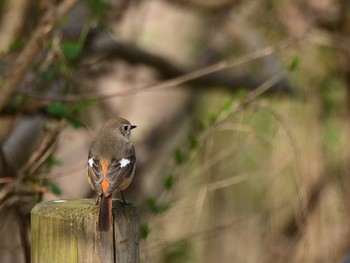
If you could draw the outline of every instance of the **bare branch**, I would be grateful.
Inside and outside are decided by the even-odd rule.
[[[86,170],[86,164],[85,162],[76,166],[70,167],[69,168],[58,171],[53,172],[44,174],[39,174],[34,178],[38,179],[52,179],[71,175],[78,172],[84,171],[85,168]],[[0,184],[1,182],[1,177],[0,179]]]
[[[61,121],[48,131],[46,133],[40,144],[36,150],[32,154],[25,165],[18,171],[15,181],[9,183],[0,190],[0,201],[3,202],[8,194],[18,185],[22,183],[22,181],[28,173],[35,172],[44,162],[49,156],[52,152],[53,148],[57,141],[58,137],[65,125],[65,121]]]
[[[0,111],[2,110],[15,93],[18,87],[22,81],[26,73],[39,52],[42,50],[43,45],[45,41],[53,30],[59,23],[60,21],[67,13],[77,2],[77,0],[65,0],[54,10],[49,10],[42,18],[37,28],[34,32],[28,43],[24,48],[10,68],[9,68],[5,77],[5,81],[1,88],[0,105]]]
[[[155,85],[140,87],[142,88],[128,88],[121,91],[114,91],[103,94],[71,94],[63,96],[51,95],[43,95],[40,93],[36,93],[25,91],[21,91],[19,94],[35,99],[46,101],[76,102],[78,101],[95,99],[100,100],[104,100],[116,97],[132,95],[151,90],[171,88],[187,83],[224,70],[242,65],[271,55],[293,45],[297,44],[308,36],[308,32],[298,37],[287,40],[276,45],[267,47],[263,49],[250,53],[237,59],[223,61],[183,75],[160,83]],[[238,85],[237,89],[241,87]]]

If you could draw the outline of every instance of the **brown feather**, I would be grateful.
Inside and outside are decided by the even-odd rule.
[[[133,177],[136,159],[135,150],[130,140],[130,131],[137,126],[131,125],[130,122],[122,118],[116,118],[107,122],[101,127],[91,144],[88,157],[88,175],[89,181],[92,187],[96,192],[99,197],[99,216],[98,227],[100,231],[108,231],[112,220],[112,195],[114,191],[121,191],[128,187]]]
[[[99,212],[98,227],[100,232],[106,232],[109,230],[111,222],[112,216],[112,196],[104,197],[106,196],[102,195],[100,197],[99,208]]]

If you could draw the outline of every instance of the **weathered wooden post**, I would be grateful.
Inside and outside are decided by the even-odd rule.
[[[50,201],[39,203],[33,209],[31,213],[32,255],[31,254],[32,263],[74,263],[78,262],[87,263],[135,263],[139,262],[139,221],[137,208],[130,204],[123,205],[119,200],[113,200],[113,225],[108,232],[99,232],[97,228],[98,207],[95,204],[95,200],[89,199],[80,199],[78,200],[64,200]]]

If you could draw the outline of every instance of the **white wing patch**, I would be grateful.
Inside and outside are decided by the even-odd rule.
[[[130,160],[126,159],[122,158],[124,159],[122,159],[119,161],[121,169],[122,168],[126,166],[130,163]]]
[[[90,158],[88,161],[89,166],[92,167],[93,167],[94,160],[92,159],[94,158]]]

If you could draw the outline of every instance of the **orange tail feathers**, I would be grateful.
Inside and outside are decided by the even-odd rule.
[[[108,231],[111,224],[112,218],[112,197],[111,195],[107,197],[103,195],[100,197],[99,208],[99,212],[98,227],[100,232],[106,232]]]

